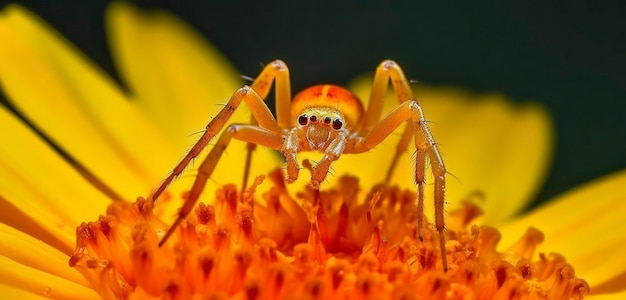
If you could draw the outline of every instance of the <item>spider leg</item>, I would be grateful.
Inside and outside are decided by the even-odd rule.
[[[415,100],[404,101],[377,124],[363,137],[357,137],[348,142],[345,153],[359,153],[368,151],[379,144],[404,122],[410,121],[412,125],[414,134],[414,141],[417,151],[415,181],[418,189],[417,198],[418,222],[418,234],[421,241],[422,238],[424,207],[424,188],[425,180],[426,158],[429,159],[435,179],[434,187],[435,227],[439,234],[441,256],[444,270],[447,270],[447,260],[445,248],[444,226],[444,203],[445,181],[446,169],[438,149],[426,122],[421,108]]]
[[[414,136],[414,126],[406,126],[399,142],[398,143],[385,177],[385,184],[390,182],[398,162],[401,155],[406,151],[411,140]]]
[[[415,99],[403,71],[397,63],[391,60],[385,60],[379,64],[376,70],[368,104],[367,110],[365,114],[363,124],[360,131],[361,135],[363,136],[374,128],[379,121],[382,115],[384,100],[390,81],[391,82],[397,97],[400,103]]]
[[[266,66],[252,84],[251,88],[258,94],[260,98],[266,100],[273,82],[275,82],[275,105],[277,122],[279,127],[286,128],[290,127],[291,115],[291,89],[289,75],[289,70],[286,64],[280,60],[275,60]],[[252,143],[247,143],[246,159],[241,190],[246,188],[252,161],[253,153],[256,148],[256,144]],[[255,118],[251,117],[250,124],[256,125],[257,123]]]
[[[413,116],[413,122],[415,130],[415,145],[418,152],[416,162],[416,182],[418,186],[418,208],[421,212],[418,216],[418,228],[420,240],[422,240],[423,212],[423,188],[425,181],[424,175],[425,165],[425,157],[428,157],[434,177],[434,189],[435,227],[439,234],[440,249],[444,271],[447,271],[447,261],[444,232],[445,228],[444,219],[445,191],[445,180],[446,170],[445,165],[436,145],[423,114],[421,107],[415,102],[416,112]]]
[[[260,126],[278,134],[280,130],[276,122],[274,117],[269,109],[262,99],[258,96],[254,90],[247,86],[244,86],[236,91],[231,97],[223,109],[207,124],[205,132],[187,154],[176,166],[168,176],[152,195],[150,198],[154,203],[171,182],[178,176],[179,176],[192,159],[194,159],[221,130],[228,121],[242,101],[246,103],[253,116]]]
[[[251,88],[258,94],[261,99],[266,99],[269,93],[273,80],[275,83],[276,119],[279,127],[284,128],[290,127],[291,117],[291,91],[289,75],[289,70],[286,64],[280,60],[275,60],[266,66],[252,84]],[[255,122],[254,118],[252,121]]]
[[[370,148],[379,143],[379,137],[385,138],[404,121],[410,118],[413,125],[405,128],[397,147],[386,175],[386,182],[390,181],[400,156],[407,150],[411,137],[415,136],[415,144],[417,150],[415,180],[418,190],[417,200],[418,220],[418,239],[423,240],[424,194],[425,173],[427,156],[430,160],[435,178],[435,195],[434,199],[435,213],[435,227],[439,233],[442,261],[445,269],[447,269],[447,261],[445,253],[444,225],[443,214],[445,183],[445,166],[424,118],[421,107],[416,103],[408,81],[399,65],[392,60],[385,60],[377,68],[366,114],[359,135],[367,137],[358,145],[354,145],[354,150],[364,151],[360,147]],[[379,122],[382,114],[384,97],[390,81],[401,106],[388,115],[383,121]],[[396,113],[400,119],[398,123],[388,124],[387,119],[393,118]],[[398,111],[409,108],[414,106],[412,115]],[[392,125],[393,129],[389,130],[388,125]],[[375,138],[369,136],[380,136]],[[415,104],[405,104],[413,102]]]
[[[282,144],[282,137],[279,133],[260,127],[252,125],[237,124],[233,124],[228,126],[226,130],[222,132],[216,144],[211,150],[200,166],[192,187],[182,208],[179,210],[177,218],[160,241],[159,246],[163,245],[181,222],[191,212],[202,192],[208,180],[211,176],[224,152],[230,142],[233,138],[250,143],[258,144],[278,150]]]
[[[359,134],[363,137],[372,130],[380,120],[382,114],[385,95],[391,82],[397,98],[400,103],[415,99],[408,81],[399,65],[391,60],[385,60],[377,67],[367,108]],[[406,126],[393,156],[385,178],[386,183],[390,181],[397,164],[400,156],[408,149],[409,142],[414,135],[412,126]]]
[[[280,150],[285,158],[286,162],[286,177],[285,179],[287,183],[292,183],[297,180],[299,172],[299,167],[297,158],[297,154],[299,151],[299,142],[298,129],[292,129],[286,134],[283,146]]]

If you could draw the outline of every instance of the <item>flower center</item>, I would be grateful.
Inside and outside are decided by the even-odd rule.
[[[501,234],[495,229],[487,226],[468,225],[481,211],[475,206],[466,202],[460,210],[449,213],[446,248],[449,270],[445,273],[441,264],[438,236],[430,224],[423,226],[423,241],[417,239],[417,219],[413,192],[391,187],[374,187],[366,199],[358,199],[358,178],[343,176],[334,188],[321,192],[308,189],[292,196],[288,193],[279,171],[268,175],[274,186],[266,193],[257,196],[255,189],[263,178],[257,178],[256,183],[241,196],[233,184],[220,188],[212,205],[201,203],[161,248],[158,243],[168,226],[152,209],[152,205],[141,197],[134,203],[118,201],[113,203],[98,221],[81,224],[77,229],[76,249],[68,264],[81,272],[104,299],[147,298],[151,297],[185,299],[200,296],[216,296],[225,298],[270,299],[301,297],[327,299],[368,298],[372,297],[387,298],[518,299],[537,298],[560,299],[581,298],[590,291],[586,282],[575,277],[573,268],[558,254],[540,254],[538,259],[532,260],[536,247],[543,239],[542,233],[531,227],[517,243],[504,252],[495,250]]]

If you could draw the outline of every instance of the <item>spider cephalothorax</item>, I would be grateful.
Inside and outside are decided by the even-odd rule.
[[[299,128],[304,134],[299,134],[301,141],[300,149],[305,150],[309,150],[324,151],[331,141],[339,135],[346,135],[360,122],[360,118],[363,113],[363,108],[359,99],[348,91],[340,87],[331,85],[318,85],[306,89],[295,96],[292,103],[292,116],[297,116],[294,121],[293,126],[297,133]]]

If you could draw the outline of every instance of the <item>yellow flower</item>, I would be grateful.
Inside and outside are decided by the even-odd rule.
[[[259,146],[254,163],[257,180],[239,203],[234,184],[241,180],[243,144],[232,144],[215,174],[199,205],[164,247],[156,247],[159,238],[171,223],[194,174],[193,167],[171,185],[165,198],[154,206],[140,198],[155,188],[193,140],[188,134],[202,128],[238,86],[236,73],[219,54],[178,20],[163,12],[145,14],[124,3],[114,3],[107,14],[113,51],[129,94],[34,15],[17,6],[9,6],[0,14],[0,83],[8,99],[23,119],[1,106],[0,122],[0,299],[53,297],[61,299],[122,298],[201,298],[201,294],[232,298],[315,297],[357,298],[370,296],[468,299],[496,297],[557,299],[591,291],[591,299],[626,297],[626,245],[620,225],[626,212],[625,171],[573,191],[528,214],[515,216],[540,185],[548,165],[552,137],[547,114],[535,105],[515,106],[499,95],[476,96],[459,90],[418,86],[417,93],[439,143],[449,170],[460,180],[451,180],[447,192],[448,225],[446,250],[451,270],[443,273],[435,239],[429,227],[422,242],[416,241],[413,200],[411,177],[411,156],[405,155],[393,179],[393,186],[382,189],[383,194],[370,194],[388,163],[384,157],[398,136],[367,154],[342,157],[333,167],[336,175],[323,185],[319,197],[299,183],[286,186],[273,168],[280,165],[279,158]],[[351,87],[364,100],[368,92],[369,80],[359,79]],[[372,168],[354,167],[364,160],[381,163]],[[247,121],[247,112],[242,108],[233,120]],[[479,216],[476,201],[485,213]]]

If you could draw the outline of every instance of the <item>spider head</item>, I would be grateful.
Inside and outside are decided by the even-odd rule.
[[[328,108],[326,111],[318,112],[314,120],[318,122],[322,122],[326,121],[325,116],[330,116],[331,126],[337,117],[341,118],[342,123],[340,127],[345,128],[347,124],[349,130],[359,124],[364,113],[363,105],[357,97],[349,91],[341,87],[333,85],[325,85],[317,85],[306,89],[297,94],[293,99],[291,109],[291,116],[298,116],[293,121],[292,126],[301,126],[299,116],[307,113],[308,122],[311,122],[309,110],[324,110]]]
[[[323,150],[340,132],[345,130],[345,120],[342,114],[337,110],[326,107],[311,107],[302,112],[297,118],[297,123],[303,134],[311,149],[316,150]]]
[[[293,99],[291,109],[291,116],[295,116],[292,126],[299,129],[301,133],[300,140],[307,143],[309,149],[323,151],[340,132],[348,133],[359,123],[363,114],[363,107],[359,99],[349,91],[339,86],[324,84],[326,85],[317,85],[306,89],[297,94]]]

